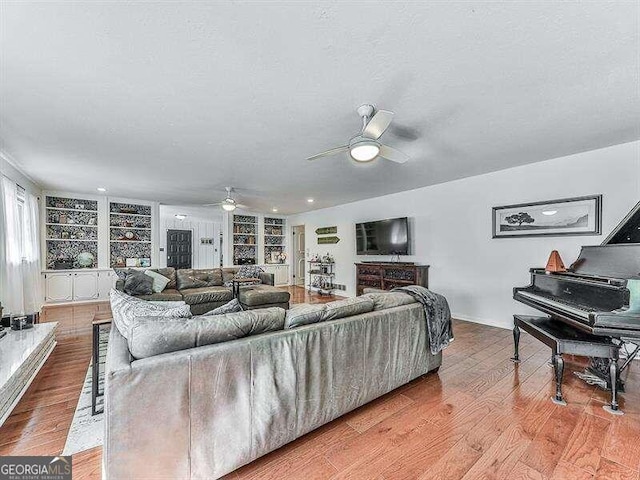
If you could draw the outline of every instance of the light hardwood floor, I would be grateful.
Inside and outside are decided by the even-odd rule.
[[[523,479],[609,479],[640,480],[640,369],[636,362],[626,376],[627,391],[620,400],[625,416],[613,417],[600,408],[608,398],[607,393],[586,385],[571,374],[585,365],[580,359],[568,358],[565,374],[565,394],[569,403],[567,407],[556,406],[549,400],[553,390],[552,371],[547,364],[550,354],[548,349],[524,333],[521,348],[522,363],[516,366],[509,360],[512,350],[511,331],[456,320],[454,327],[456,339],[445,352],[443,364],[438,373],[426,375],[228,475],[229,479],[474,479],[482,478]],[[104,306],[67,307],[66,324],[76,324],[83,334],[76,335],[69,327],[47,363],[0,432],[0,455],[52,455],[61,453],[90,358],[90,336],[84,327],[91,312]],[[101,447],[74,455],[74,480],[100,478]],[[301,287],[290,287],[293,302],[322,302],[333,299],[307,294]],[[61,306],[52,315],[45,311],[43,319],[64,318]]]

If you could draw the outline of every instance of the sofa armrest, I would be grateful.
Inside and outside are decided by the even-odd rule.
[[[261,272],[263,273],[260,273],[260,279],[262,284],[274,286],[274,274],[265,272]]]

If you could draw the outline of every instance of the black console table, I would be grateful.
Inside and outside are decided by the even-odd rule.
[[[556,381],[556,393],[552,400],[555,404],[566,405],[562,393],[562,381],[564,369],[564,362],[562,355],[567,354],[609,359],[609,369],[611,380],[611,403],[603,408],[610,413],[621,415],[617,400],[619,369],[618,363],[619,347],[608,337],[592,335],[574,328],[562,322],[546,317],[519,315],[514,315],[514,323],[513,332],[515,351],[512,360],[518,364],[519,360],[519,347],[520,329],[525,331],[552,349],[552,359]]]

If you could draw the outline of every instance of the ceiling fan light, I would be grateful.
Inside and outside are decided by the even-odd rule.
[[[380,147],[376,142],[368,141],[363,141],[352,144],[350,147],[350,155],[355,161],[362,162],[367,162],[372,160],[377,157],[380,151]]]
[[[236,209],[236,205],[235,202],[230,202],[225,200],[224,204],[223,202],[222,205],[222,209],[226,211],[233,211]]]

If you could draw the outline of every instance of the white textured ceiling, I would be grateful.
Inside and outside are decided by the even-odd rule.
[[[157,200],[172,204],[199,204],[221,200],[225,184],[237,187],[241,202],[266,212],[276,205],[281,213],[293,213],[432,184],[629,141],[640,138],[639,13],[638,2],[325,2],[55,2],[1,2],[0,145],[28,174],[47,188],[94,192],[97,186],[107,186],[109,194]],[[361,127],[354,109],[366,101],[396,112],[395,128],[381,139],[413,156],[404,166],[380,160],[359,166],[343,155],[310,163],[304,157],[344,143]]]

